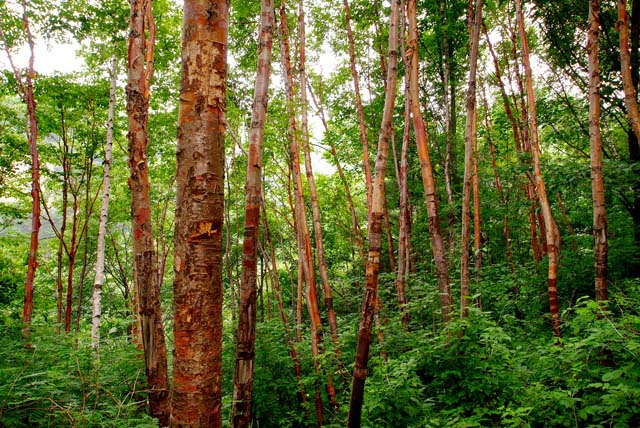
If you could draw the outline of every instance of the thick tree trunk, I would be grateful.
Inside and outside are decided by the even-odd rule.
[[[589,117],[592,189],[593,207],[595,272],[595,282],[596,300],[606,308],[606,303],[608,299],[607,274],[607,258],[608,254],[607,223],[602,158],[602,142],[600,124],[600,75],[598,53],[598,41],[600,29],[600,0],[590,0],[589,28],[588,32],[587,51],[589,63]]]
[[[477,131],[476,120],[477,116],[476,93],[476,76],[480,26],[482,19],[483,0],[477,0],[475,9],[475,13],[469,12],[470,46],[470,66],[466,106],[465,151],[462,208],[461,259],[461,287],[460,316],[464,319],[468,314],[468,307],[470,295],[470,256],[469,252],[471,220],[471,194],[473,189],[474,173],[478,171],[474,165],[476,161],[476,154],[475,150],[477,137]],[[472,1],[470,0],[469,7],[472,11]]]
[[[536,109],[533,89],[532,72],[529,59],[529,49],[524,24],[524,20],[520,0],[516,0],[516,6],[522,49],[522,56],[525,73],[529,114],[529,124],[531,140],[531,150],[534,173],[534,182],[543,217],[546,237],[548,261],[548,291],[552,324],[552,331],[558,339],[561,335],[560,326],[560,316],[557,292],[557,268],[559,248],[559,238],[557,226],[553,218],[547,196],[545,184],[542,175]]]
[[[360,427],[362,406],[363,402],[372,326],[376,304],[378,283],[378,274],[380,262],[382,234],[382,223],[385,195],[384,181],[386,170],[390,139],[393,131],[393,110],[395,99],[397,77],[398,43],[399,1],[395,0],[391,2],[389,38],[389,59],[387,71],[387,81],[382,123],[379,137],[377,155],[375,165],[375,178],[373,184],[372,206],[369,222],[369,250],[366,271],[366,278],[361,321],[359,327],[348,419],[348,424],[350,428]]]
[[[222,394],[221,387],[222,365],[222,303],[223,299],[222,276],[222,234],[224,210],[224,145],[226,100],[228,23],[229,11],[227,1],[186,0],[184,4],[181,83],[178,125],[177,170],[177,192],[174,267],[174,348],[171,427],[221,427]]]
[[[451,299],[449,285],[448,268],[444,244],[439,226],[436,189],[427,144],[427,137],[425,124],[422,115],[420,105],[418,83],[418,31],[416,15],[416,0],[409,0],[407,7],[407,12],[409,23],[409,35],[407,49],[407,55],[410,59],[409,83],[410,87],[410,103],[419,158],[427,210],[429,228],[432,250],[436,266],[442,318],[444,322],[449,321],[451,314]]]
[[[169,389],[165,342],[160,301],[160,289],[157,278],[158,265],[152,230],[149,175],[147,159],[148,141],[149,87],[152,70],[153,50],[155,31],[151,14],[151,0],[131,0],[130,35],[128,49],[128,80],[126,91],[129,122],[129,163],[130,173],[129,184],[131,195],[134,271],[134,286],[138,300],[149,397],[150,415],[158,418],[161,426],[167,426],[169,419]],[[145,37],[149,34],[149,40]]]
[[[232,415],[233,427],[249,427],[251,422],[251,401],[253,386],[255,347],[257,266],[257,249],[259,236],[261,201],[262,171],[262,158],[264,134],[264,124],[268,102],[268,93],[271,61],[272,41],[275,22],[273,1],[269,0],[262,0],[260,32],[258,42],[258,59],[254,92],[254,97],[249,136],[249,155],[247,168],[244,237],[242,249],[242,262],[241,281],[239,291],[239,303]]]
[[[114,53],[111,59],[110,76],[110,93],[107,126],[107,132],[105,146],[105,156],[103,164],[104,173],[103,177],[103,193],[97,242],[95,277],[92,301],[92,319],[91,344],[94,349],[98,350],[100,339],[100,330],[102,311],[101,307],[102,293],[102,289],[105,277],[105,240],[108,215],[110,192],[110,170],[112,153],[113,135],[113,127],[115,112],[116,80],[117,76],[117,55]]]

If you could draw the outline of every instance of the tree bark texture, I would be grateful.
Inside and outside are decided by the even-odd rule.
[[[99,350],[101,317],[102,313],[101,305],[102,295],[102,289],[105,277],[105,246],[106,226],[108,217],[108,213],[110,192],[110,170],[112,153],[113,131],[113,127],[115,111],[115,101],[117,65],[117,57],[115,53],[111,58],[110,79],[110,93],[107,126],[107,132],[105,146],[105,156],[103,166],[103,192],[97,241],[95,276],[92,299],[92,319],[91,342],[92,348]]]
[[[274,6],[272,0],[262,0],[260,31],[258,42],[258,56],[253,105],[249,135],[249,147],[246,184],[246,195],[241,278],[239,293],[238,320],[232,413],[232,425],[237,428],[250,426],[251,418],[251,401],[253,386],[255,347],[257,268],[258,245],[260,222],[262,175],[262,158],[264,135],[264,125],[268,102],[268,95],[271,61],[272,43],[274,27]]]
[[[529,49],[524,24],[524,20],[520,0],[516,0],[516,6],[522,50],[522,58],[524,67],[527,91],[527,97],[529,113],[529,128],[531,140],[531,150],[534,172],[534,182],[544,221],[544,225],[548,259],[548,292],[553,335],[561,337],[560,324],[560,316],[557,292],[557,268],[559,248],[559,238],[557,226],[553,218],[547,196],[545,184],[542,175],[540,155],[540,149],[538,137],[537,120],[535,101],[533,90],[532,72],[529,59]]]
[[[350,8],[348,0],[343,0],[343,4],[345,13],[345,22],[349,51],[351,72],[354,88],[354,93],[358,117],[358,121],[363,154],[363,163],[365,174],[365,181],[367,192],[367,206],[370,212],[372,201],[372,178],[369,157],[369,143],[362,101],[360,92],[359,77],[356,64],[355,41],[352,30]]]
[[[131,206],[133,243],[134,285],[138,301],[147,380],[149,391],[150,415],[158,418],[161,426],[168,425],[170,411],[168,375],[164,331],[160,301],[160,286],[157,275],[158,263],[155,250],[151,216],[150,185],[147,157],[149,140],[148,131],[149,103],[155,33],[150,0],[131,0],[130,28],[128,47],[128,79],[126,89],[128,124],[129,156],[128,162],[130,171],[129,185],[131,192]]]
[[[476,151],[477,129],[476,120],[477,116],[476,89],[476,78],[479,38],[480,24],[482,20],[482,12],[483,0],[476,1],[475,13],[469,12],[470,46],[470,66],[466,104],[465,151],[462,206],[461,258],[461,283],[460,318],[468,316],[468,307],[470,295],[470,259],[469,254],[471,219],[471,196],[474,179],[473,175],[478,172],[474,165],[476,161]],[[472,1],[469,1],[469,8],[472,9]]]
[[[23,323],[22,334],[24,339],[28,341],[30,336],[30,328],[33,310],[33,292],[35,276],[37,268],[37,253],[39,244],[40,216],[40,180],[39,175],[40,165],[37,146],[38,132],[33,80],[35,76],[34,61],[35,61],[34,42],[30,27],[27,6],[27,0],[22,0],[23,15],[22,19],[30,52],[25,82],[22,75],[15,65],[7,41],[1,21],[0,24],[0,36],[3,40],[7,57],[19,87],[19,95],[27,106],[26,130],[31,159],[31,190],[32,204],[30,241],[23,307]],[[32,346],[28,342],[26,346]]]
[[[589,119],[592,191],[593,205],[594,248],[595,264],[595,282],[596,300],[604,304],[608,299],[607,274],[608,243],[607,236],[607,224],[602,157],[602,141],[600,123],[600,75],[598,53],[598,43],[600,28],[600,0],[590,0],[589,26],[587,44],[587,51],[589,63]]]
[[[300,164],[299,159],[300,155],[299,138],[294,107],[293,84],[293,77],[291,71],[291,63],[285,5],[283,0],[280,11],[281,49],[289,123],[289,149],[290,165],[293,177],[293,184],[295,197],[294,210],[298,248],[299,267],[302,271],[302,278],[305,284],[304,293],[310,324],[311,346],[314,362],[314,371],[319,379],[320,363],[319,358],[321,353],[323,332],[318,303],[313,255],[309,230],[307,223]],[[319,427],[323,424],[323,410],[322,399],[318,379],[316,383],[315,394],[315,400],[316,422]]]
[[[387,70],[387,82],[385,94],[385,102],[375,165],[375,178],[373,182],[373,192],[371,212],[369,220],[369,248],[365,278],[365,284],[361,320],[359,327],[348,419],[348,427],[353,428],[360,427],[361,415],[369,354],[372,324],[374,320],[378,283],[378,273],[380,264],[385,190],[384,184],[389,148],[389,143],[393,129],[393,109],[394,105],[397,79],[398,45],[399,1],[395,0],[391,2],[389,37],[389,58]]]
[[[222,235],[224,208],[224,146],[226,101],[228,21],[229,8],[228,1],[184,0],[182,63],[178,128],[177,167],[177,193],[174,268],[174,348],[171,427],[222,427],[221,408],[222,306],[223,299],[222,280]]]
[[[407,15],[409,22],[409,35],[406,55],[410,58],[409,82],[410,90],[410,104],[421,171],[427,209],[428,221],[432,250],[436,266],[442,318],[444,322],[449,321],[451,314],[451,299],[449,287],[448,267],[444,243],[439,225],[437,203],[437,197],[434,177],[428,150],[426,127],[421,113],[418,83],[418,30],[416,14],[416,0],[409,0],[407,4]]]

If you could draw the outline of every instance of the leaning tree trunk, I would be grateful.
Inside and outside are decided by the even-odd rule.
[[[407,50],[407,54],[410,58],[409,82],[410,90],[410,105],[419,157],[427,209],[428,221],[432,250],[436,266],[442,318],[444,322],[448,322],[451,315],[451,299],[449,287],[448,267],[446,257],[446,252],[438,221],[436,190],[427,144],[427,137],[425,124],[422,116],[419,99],[418,78],[418,30],[416,14],[416,0],[409,0],[407,4],[407,12],[409,23],[409,34]]]
[[[178,124],[177,171],[177,193],[174,268],[174,328],[175,346],[173,364],[172,410],[171,427],[221,427],[222,387],[222,307],[223,295],[222,278],[224,195],[224,145],[226,100],[228,23],[229,11],[227,1],[185,0],[184,7],[182,53],[182,70]]]
[[[590,0],[590,10],[587,49],[589,64],[589,118],[592,186],[594,237],[595,277],[596,300],[605,306],[608,299],[607,274],[607,258],[608,252],[607,229],[607,221],[605,203],[605,195],[602,159],[602,142],[600,124],[600,76],[598,54],[598,42],[600,27],[600,0]]]
[[[529,124],[532,160],[534,171],[534,182],[544,221],[544,225],[548,259],[548,292],[553,333],[558,339],[561,335],[560,326],[560,317],[557,292],[557,268],[559,248],[559,238],[557,226],[553,218],[546,192],[545,184],[542,176],[535,101],[533,90],[532,73],[529,58],[529,50],[520,0],[516,0],[517,15],[522,46],[522,56],[525,74],[527,98],[529,113]]]
[[[361,321],[359,327],[348,419],[348,427],[353,428],[360,427],[362,406],[363,402],[372,326],[375,311],[378,285],[378,273],[380,263],[385,192],[384,182],[389,148],[389,143],[393,129],[393,115],[397,78],[398,46],[398,26],[400,9],[398,0],[391,1],[389,37],[389,58],[387,70],[387,82],[385,94],[385,102],[375,165],[375,178],[373,184],[373,193],[371,211],[369,222],[369,249],[366,269],[365,284]]]
[[[304,294],[310,323],[311,346],[313,357],[316,380],[315,391],[315,400],[316,422],[319,427],[323,424],[323,409],[320,385],[320,358],[322,351],[323,329],[319,309],[310,234],[307,222],[299,157],[300,156],[299,137],[295,115],[293,89],[293,78],[291,70],[291,64],[285,2],[283,1],[280,8],[281,54],[287,100],[288,128],[290,166],[293,177],[293,184],[295,195],[294,214],[298,247],[299,267],[302,271],[302,278],[305,284]],[[298,310],[299,319],[301,322],[301,308],[299,305]]]
[[[100,330],[102,311],[101,307],[102,287],[104,283],[106,223],[107,225],[110,191],[110,166],[112,154],[113,128],[115,109],[115,102],[117,62],[117,55],[114,53],[111,60],[111,65],[110,72],[111,76],[110,83],[110,92],[105,149],[105,156],[103,166],[104,170],[103,187],[103,193],[97,242],[96,264],[95,271],[95,278],[93,290],[92,317],[91,344],[94,349],[99,350],[100,334]]]
[[[345,15],[345,22],[349,51],[351,71],[354,88],[354,93],[358,117],[358,121],[363,154],[363,163],[365,174],[365,181],[367,192],[367,206],[370,213],[372,201],[372,178],[369,157],[369,142],[367,133],[363,106],[360,92],[359,77],[356,65],[355,42],[351,26],[351,21],[350,8],[348,0],[343,0]]]
[[[160,301],[160,289],[157,278],[157,261],[152,230],[149,175],[147,159],[148,141],[149,89],[152,71],[153,49],[155,34],[151,8],[151,0],[131,0],[130,35],[128,50],[128,80],[126,91],[129,122],[129,165],[130,171],[129,186],[131,190],[131,196],[134,269],[134,286],[138,299],[147,381],[149,392],[149,403],[151,416],[158,418],[161,426],[167,426],[169,419],[169,389],[165,342]]]
[[[480,24],[482,20],[481,11],[482,13],[483,0],[478,0],[476,4],[475,13],[469,13],[470,42],[470,66],[468,88],[466,103],[465,153],[462,206],[461,260],[461,287],[460,316],[464,319],[468,314],[468,307],[470,295],[469,287],[470,281],[470,261],[469,248],[470,242],[471,196],[474,179],[473,174],[478,170],[474,166],[476,159],[475,151],[477,135],[476,119],[477,115],[476,96],[476,76],[478,52]],[[472,4],[470,0],[470,10]]]
[[[255,347],[257,267],[257,251],[259,236],[261,201],[262,171],[262,158],[264,135],[264,123],[267,109],[273,32],[274,28],[274,6],[271,0],[261,0],[261,21],[258,45],[258,56],[253,106],[249,136],[249,148],[246,183],[246,195],[241,280],[239,291],[238,323],[232,411],[232,422],[234,427],[249,427],[251,420],[251,401],[253,386]]]

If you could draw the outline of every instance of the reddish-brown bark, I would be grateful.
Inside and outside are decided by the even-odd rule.
[[[176,181],[177,189],[174,268],[174,344],[171,427],[221,427],[222,325],[222,303],[223,299],[222,276],[222,233],[224,210],[224,147],[226,99],[228,23],[229,11],[227,1],[185,0],[184,5],[182,52],[182,64],[178,126],[177,169]]]
[[[33,309],[33,295],[34,283],[37,266],[37,253],[39,244],[40,216],[40,180],[39,175],[40,165],[37,147],[38,132],[33,81],[35,74],[34,64],[35,58],[34,51],[35,47],[28,16],[27,1],[22,0],[23,14],[23,23],[27,38],[30,53],[25,81],[23,81],[22,75],[13,62],[13,58],[10,52],[1,21],[0,25],[0,33],[9,62],[19,87],[19,94],[27,106],[27,124],[26,128],[31,160],[31,191],[32,203],[30,244],[27,262],[27,270],[23,308],[23,325],[22,334],[25,339],[29,338]]]
[[[319,359],[322,352],[322,326],[318,303],[313,255],[309,230],[307,222],[299,157],[300,153],[297,126],[295,116],[293,89],[293,77],[291,71],[290,52],[286,19],[285,3],[283,0],[280,11],[281,54],[283,66],[289,123],[289,155],[290,167],[292,172],[295,201],[294,206],[294,214],[297,227],[296,233],[298,245],[298,257],[305,285],[304,294],[310,324],[311,346],[314,359],[314,371],[319,378],[320,364]],[[315,400],[316,422],[319,427],[323,424],[323,411],[322,400],[318,378],[315,391]]]
[[[128,77],[126,91],[128,122],[129,156],[128,163],[130,171],[129,186],[131,193],[131,206],[133,245],[134,284],[139,312],[149,397],[150,414],[158,418],[161,426],[168,426],[170,413],[169,388],[165,341],[160,302],[160,287],[157,274],[158,262],[155,250],[151,216],[150,185],[147,157],[149,140],[148,127],[150,88],[155,31],[151,8],[152,4],[151,0],[131,0],[131,6],[129,39],[128,48]]]
[[[522,57],[525,74],[529,115],[529,126],[531,141],[531,150],[534,176],[533,174],[536,191],[543,217],[547,244],[548,266],[548,292],[553,333],[557,337],[561,337],[560,326],[560,316],[557,292],[557,269],[559,246],[559,237],[557,227],[553,218],[547,196],[545,184],[542,175],[540,155],[540,148],[538,138],[538,130],[535,100],[533,90],[533,83],[532,72],[529,59],[529,50],[520,0],[516,0],[516,8],[522,51]]]
[[[365,174],[365,181],[367,192],[367,205],[370,211],[372,200],[372,178],[369,157],[369,144],[363,106],[360,92],[359,77],[356,64],[355,42],[351,26],[351,20],[350,9],[348,0],[343,0],[345,15],[345,22],[349,52],[351,72],[354,88],[354,93],[358,118],[359,129],[363,155],[363,163]],[[383,68],[385,67],[383,61]]]
[[[596,300],[606,308],[606,303],[608,299],[607,272],[608,246],[604,180],[603,175],[602,152],[602,141],[600,125],[600,75],[598,53],[598,43],[600,28],[600,0],[590,0],[589,29],[588,28],[587,50],[589,65],[589,121],[593,210],[595,271],[595,282]]]
[[[440,230],[438,218],[437,199],[435,183],[427,145],[427,137],[425,124],[423,119],[419,100],[418,79],[418,31],[416,13],[416,4],[415,0],[410,0],[407,4],[407,14],[409,22],[409,34],[406,54],[409,59],[410,68],[409,72],[410,104],[421,171],[427,209],[428,221],[432,250],[436,266],[441,309],[443,322],[447,322],[450,318],[451,312],[451,299],[449,287],[448,267],[443,239]]]
[[[244,239],[242,247],[242,267],[239,291],[238,321],[232,414],[233,427],[249,427],[251,422],[251,401],[253,386],[255,347],[257,268],[257,250],[260,221],[262,174],[262,157],[264,134],[264,124],[268,101],[268,92],[271,62],[272,40],[274,28],[274,6],[271,0],[262,0],[260,32],[258,42],[258,59],[254,92],[253,108],[251,118],[251,128],[249,132],[249,153],[247,169],[244,232]]]
[[[393,111],[397,79],[398,43],[399,1],[395,0],[391,2],[389,38],[389,58],[387,70],[387,81],[385,95],[385,102],[375,165],[375,178],[373,182],[373,190],[371,212],[369,219],[369,248],[365,279],[365,287],[363,300],[361,321],[359,327],[348,419],[348,427],[355,428],[360,426],[367,366],[368,364],[372,325],[376,306],[378,282],[378,274],[380,263],[385,192],[384,181],[386,170],[390,140],[393,129]]]

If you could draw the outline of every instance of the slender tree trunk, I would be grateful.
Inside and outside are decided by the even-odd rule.
[[[594,241],[595,271],[595,281],[596,299],[605,309],[608,301],[607,270],[608,242],[607,237],[607,223],[602,158],[602,142],[600,126],[600,75],[598,53],[598,43],[600,28],[600,0],[590,0],[589,28],[588,33],[587,51],[589,63],[589,117],[592,189],[593,207]]]
[[[410,87],[410,103],[419,158],[427,210],[429,228],[432,250],[436,266],[442,318],[444,322],[449,321],[451,314],[451,299],[449,287],[448,267],[443,239],[440,231],[438,218],[436,188],[427,145],[427,137],[425,124],[422,116],[419,99],[418,80],[418,31],[416,15],[416,0],[409,0],[407,6],[407,13],[409,21],[409,35],[407,49],[407,54],[410,59],[409,83]]]
[[[332,341],[337,354],[339,354],[339,346],[336,315],[333,305],[332,291],[329,279],[324,247],[321,217],[311,159],[311,152],[309,139],[308,122],[307,79],[306,73],[305,18],[303,0],[299,0],[298,32],[299,48],[299,67],[301,103],[301,137],[304,156],[305,170],[311,200],[312,216],[318,266],[323,289],[324,299]],[[332,401],[336,402],[334,394]]]
[[[637,79],[637,67],[632,61],[631,55],[629,51],[629,35],[627,5],[627,0],[617,0],[618,16],[618,20],[616,26],[619,32],[620,54],[620,59],[621,73],[625,98],[624,100],[628,119],[631,126],[633,135],[629,135],[628,143],[629,147],[630,160],[635,163],[640,163],[640,115],[638,111],[637,94],[636,84],[634,82],[634,75]],[[640,186],[634,186],[634,197],[631,209],[631,213],[634,226],[634,239],[636,247],[640,247]],[[637,261],[633,263],[633,275],[640,275],[640,265]],[[637,42],[635,38],[632,42],[634,46]],[[638,54],[634,49],[634,55]],[[635,32],[631,35],[636,36]]]
[[[278,275],[276,255],[266,216],[266,206],[263,196],[261,199],[262,212],[263,212],[262,220],[265,239],[269,247],[269,252],[268,257],[270,261],[271,267],[270,273],[273,279],[273,286],[277,299],[279,313],[284,326],[287,340],[294,367],[294,371],[299,384],[301,402],[306,403],[307,399],[303,382],[302,381],[302,375],[301,366],[287,317],[282,296],[281,286]]]
[[[19,87],[19,94],[27,106],[27,136],[30,150],[31,162],[31,189],[32,205],[31,234],[29,252],[27,263],[27,270],[23,308],[23,325],[22,334],[24,339],[28,340],[31,332],[30,328],[33,310],[33,292],[35,275],[37,267],[37,252],[39,243],[40,217],[40,195],[41,195],[39,174],[40,166],[37,145],[38,133],[33,81],[35,75],[34,62],[35,58],[34,49],[34,41],[31,31],[27,7],[27,0],[22,0],[23,15],[22,19],[30,51],[27,74],[25,83],[20,72],[14,65],[2,24],[0,22],[0,36],[3,40],[8,59]],[[26,345],[30,347],[30,343]]]
[[[443,26],[442,35],[443,60],[444,64],[443,77],[443,95],[445,115],[445,155],[444,172],[445,188],[447,196],[447,201],[450,206],[453,205],[453,193],[451,181],[452,147],[454,135],[452,133],[452,111],[449,96],[449,84],[451,72],[450,67],[450,56],[447,30],[446,1],[443,1],[440,8],[440,14]],[[453,215],[451,215],[449,221],[451,226],[453,222]]]
[[[469,12],[470,46],[470,60],[469,83],[466,104],[465,155],[465,163],[463,183],[462,214],[461,255],[461,293],[460,316],[464,319],[468,314],[468,307],[470,295],[469,287],[470,281],[470,259],[469,255],[471,211],[471,196],[473,184],[473,175],[476,170],[474,166],[476,155],[475,151],[477,135],[476,118],[476,77],[480,24],[482,20],[482,14],[483,0],[478,0],[476,4],[475,13]],[[470,0],[469,7],[472,11],[472,1]]]
[[[542,175],[539,144],[538,137],[536,108],[533,90],[532,72],[529,60],[529,49],[524,24],[524,20],[520,0],[516,0],[517,15],[522,46],[522,56],[527,87],[527,95],[529,114],[529,122],[531,141],[531,149],[534,172],[534,181],[538,198],[543,216],[546,236],[548,263],[548,291],[552,324],[552,331],[558,339],[561,335],[560,328],[560,317],[557,292],[557,268],[559,248],[559,238],[556,225],[548,202],[545,184]]]
[[[113,128],[115,112],[116,83],[117,73],[117,55],[114,53],[111,59],[110,72],[110,93],[107,126],[107,132],[105,146],[105,156],[103,164],[103,193],[97,242],[95,277],[93,290],[91,344],[94,349],[99,350],[101,320],[102,312],[101,306],[102,298],[102,289],[105,277],[105,240],[108,215],[110,192],[110,170],[112,153],[113,135]]]
[[[233,427],[249,427],[251,422],[251,402],[253,383],[255,348],[256,308],[257,254],[257,246],[259,237],[262,177],[262,157],[264,134],[264,124],[268,102],[268,92],[271,62],[272,40],[274,28],[274,6],[271,0],[262,0],[260,32],[258,42],[258,57],[251,122],[251,128],[249,132],[249,155],[247,168],[244,234],[241,279],[239,294],[239,304],[232,416]]]
[[[351,26],[351,22],[350,9],[348,0],[343,0],[345,15],[345,24],[346,28],[352,77],[354,88],[354,93],[358,118],[360,137],[363,153],[363,163],[365,174],[365,181],[367,192],[367,206],[370,212],[372,201],[372,178],[369,157],[369,144],[363,106],[360,92],[359,77],[356,63],[355,42]]]
[[[138,300],[147,380],[149,395],[150,415],[158,418],[161,426],[168,425],[170,412],[168,375],[164,332],[160,302],[160,292],[157,275],[158,266],[152,230],[149,175],[147,159],[149,102],[155,32],[151,8],[151,0],[131,0],[130,33],[128,52],[127,112],[129,119],[129,158],[132,219],[134,270],[134,286]]]
[[[314,371],[319,378],[320,371],[320,363],[319,359],[322,352],[322,327],[318,304],[313,256],[310,236],[307,223],[299,158],[299,145],[297,127],[295,117],[293,93],[293,79],[291,71],[290,53],[286,20],[285,1],[281,5],[281,17],[280,26],[282,47],[281,52],[282,59],[289,120],[290,162],[292,171],[295,196],[295,202],[294,206],[297,229],[298,255],[305,285],[304,294],[311,327],[311,346],[314,359]],[[315,400],[316,422],[319,427],[323,424],[323,407],[318,378],[316,383]]]
[[[343,184],[351,218],[351,226],[354,240],[359,252],[361,260],[365,262],[364,247],[363,240],[360,231],[360,227],[351,192],[348,182],[338,156],[337,150],[333,141],[329,138],[328,142],[331,153],[335,161],[338,174]],[[320,94],[320,100],[317,100],[312,91],[310,85],[308,85],[312,99],[316,107],[320,114],[321,119],[325,132],[329,132],[329,127],[324,112],[322,104],[322,94]]]
[[[387,71],[387,81],[382,123],[379,137],[377,155],[375,165],[375,178],[373,184],[373,190],[371,212],[369,219],[369,250],[366,270],[365,285],[361,322],[359,327],[348,419],[348,427],[353,428],[360,427],[362,406],[363,402],[372,326],[376,304],[378,283],[378,274],[380,262],[382,234],[382,223],[385,195],[384,181],[386,170],[390,139],[393,131],[393,109],[394,105],[397,79],[398,45],[399,1],[395,0],[391,2],[389,38],[389,59]]]
[[[177,170],[176,180],[177,188],[174,269],[174,349],[171,427],[222,427],[222,394],[221,387],[222,365],[222,303],[223,299],[222,276],[222,234],[224,210],[224,147],[226,100],[228,23],[229,11],[227,1],[186,0],[184,4],[181,83],[178,125]]]

